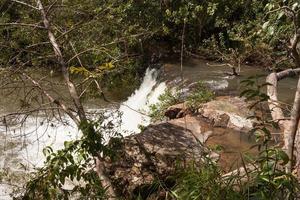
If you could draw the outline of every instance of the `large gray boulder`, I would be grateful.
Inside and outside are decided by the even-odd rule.
[[[205,141],[211,132],[202,133],[201,128],[201,122],[193,116],[187,116],[186,119],[183,118],[148,126],[142,133],[126,137],[122,142],[119,149],[116,153],[118,159],[106,163],[108,169],[107,173],[113,182],[117,191],[121,194],[128,196],[132,195],[142,187],[152,183],[158,179],[163,180],[175,172],[176,164],[199,160],[204,150],[201,142]]]

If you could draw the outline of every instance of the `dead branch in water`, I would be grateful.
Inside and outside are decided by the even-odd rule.
[[[233,73],[227,72],[223,72],[227,75],[232,76],[240,76],[240,75],[238,72],[237,74],[236,67],[228,63],[222,64],[214,64],[214,65],[207,63],[208,66],[215,67],[229,66],[231,68],[232,72]]]

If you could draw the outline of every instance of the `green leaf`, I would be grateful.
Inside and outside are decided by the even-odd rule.
[[[284,162],[281,164],[285,165],[289,162],[289,158],[287,154],[282,150],[278,150],[278,154],[279,158]]]
[[[269,26],[271,27],[268,27],[268,33],[269,35],[273,35],[275,31],[275,28],[273,26]]]
[[[264,23],[262,27],[262,29],[266,29],[268,27],[269,23],[269,21],[268,21]]]
[[[281,19],[284,15],[284,12],[282,11],[278,14],[277,19],[277,20]]]

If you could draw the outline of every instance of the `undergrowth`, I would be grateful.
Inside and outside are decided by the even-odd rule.
[[[149,114],[153,121],[158,121],[163,119],[165,111],[171,106],[181,103],[185,102],[187,110],[188,109],[193,110],[193,111],[198,109],[202,104],[207,102],[213,99],[214,97],[214,93],[210,90],[200,81],[199,81],[191,91],[187,93],[187,95],[183,94],[179,88],[167,89],[166,90],[163,94],[159,96],[159,102],[155,104],[150,105],[150,112]]]

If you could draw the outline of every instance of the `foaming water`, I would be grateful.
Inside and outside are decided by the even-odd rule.
[[[209,88],[211,88],[213,90],[222,90],[228,88],[229,84],[230,83],[226,80],[208,80],[210,81],[205,81],[205,83],[207,83]]]
[[[65,123],[55,120],[50,121],[40,115],[36,117],[28,117],[24,123],[20,126],[4,127],[0,129],[0,138],[4,141],[0,146],[0,150],[3,149],[4,153],[0,155],[1,160],[0,164],[0,168],[7,168],[18,167],[16,166],[10,166],[10,162],[13,157],[17,161],[24,161],[22,164],[26,163],[32,167],[38,167],[42,166],[44,159],[42,151],[45,146],[50,146],[55,150],[63,148],[65,140],[66,141],[77,139],[82,135],[74,122],[66,116],[61,116],[61,118]],[[145,125],[151,122],[147,114],[149,110],[149,105],[157,103],[159,95],[163,93],[166,88],[166,84],[164,83],[157,84],[157,70],[153,69],[147,69],[142,83],[139,89],[138,88],[118,110],[124,114],[121,117],[121,126],[117,127],[122,134],[123,131],[127,132],[122,136],[125,136],[132,132],[139,133],[138,124]],[[106,119],[103,124],[111,122],[117,124],[119,119],[116,110],[107,108],[109,109],[86,109],[90,113],[95,113],[91,116],[94,120],[100,113],[104,114]],[[108,141],[111,135],[104,135],[106,141]],[[11,143],[15,143],[17,144],[10,147],[5,146]]]
[[[64,142],[80,138],[81,134],[74,122],[66,116],[60,116],[64,123],[54,120],[49,121],[40,115],[36,117],[28,117],[26,121],[20,126],[8,127],[0,128],[0,137],[1,141],[5,141],[0,145],[1,156],[0,154],[0,170],[4,170],[8,169],[12,174],[21,173],[23,177],[29,172],[43,165],[45,158],[42,150],[47,146],[51,146],[54,151],[64,148]],[[86,109],[89,113],[93,113],[90,118],[98,118],[100,113],[106,115],[106,119],[103,123],[109,123],[118,124],[120,117],[121,119],[121,125],[115,128],[121,133],[123,137],[133,133],[140,133],[139,125],[147,126],[150,122],[150,117],[146,115],[149,111],[149,106],[158,102],[158,97],[166,90],[166,85],[164,82],[160,83],[157,82],[158,74],[157,69],[147,69],[141,85],[128,99],[127,101],[122,104],[118,110],[114,108],[98,109]],[[8,184],[2,181],[0,183],[0,199],[12,199],[9,195],[12,191],[13,188]],[[110,133],[105,133],[104,138],[106,143],[112,135],[107,135]],[[13,184],[24,184],[25,179]],[[119,111],[124,114],[119,117],[118,115]]]
[[[50,122],[41,117],[28,117],[26,121],[20,126],[8,127],[5,129],[0,129],[0,139],[5,142],[0,144],[0,148],[1,152],[0,157],[0,171],[5,171],[13,176],[21,177],[17,182],[11,182],[5,178],[2,179],[0,183],[0,199],[6,200],[13,199],[10,195],[14,188],[13,184],[21,187],[25,183],[27,174],[34,171],[37,168],[42,167],[45,160],[42,150],[47,146],[50,146],[55,151],[64,147],[64,142],[79,138],[80,134],[74,123],[73,125],[71,120],[67,125],[63,125],[59,122],[52,121]]]
[[[126,136],[133,133],[140,133],[139,125],[147,126],[150,122],[150,118],[148,115],[149,110],[149,106],[158,102],[158,97],[164,92],[166,88],[166,84],[163,82],[158,85],[157,79],[158,73],[156,69],[152,69],[148,68],[146,71],[144,78],[141,85],[128,99],[128,100],[121,105],[119,110],[122,114],[121,130],[124,131],[123,136]]]

